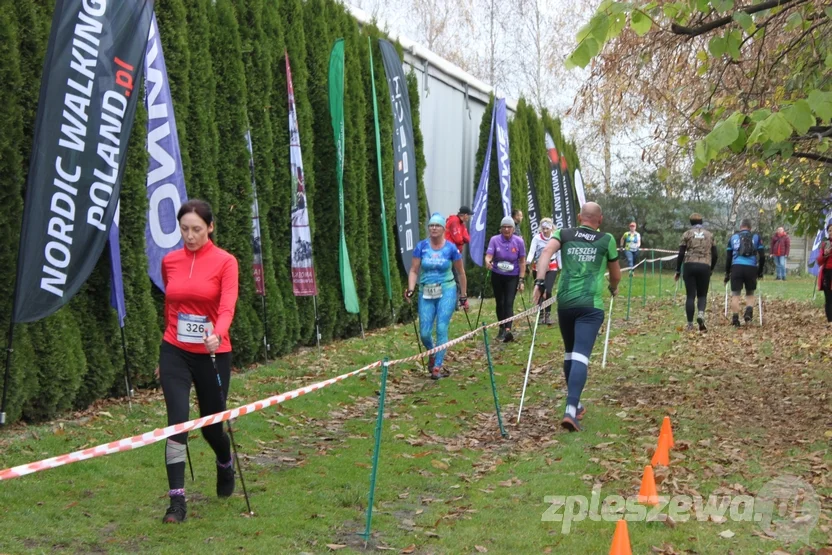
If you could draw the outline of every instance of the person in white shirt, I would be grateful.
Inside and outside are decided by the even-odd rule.
[[[533,236],[527,258],[527,264],[532,264],[532,276],[536,271],[536,267],[541,253],[548,243],[554,230],[553,220],[550,218],[543,218],[540,227],[541,231]],[[545,285],[544,300],[550,299],[560,263],[560,252],[558,252],[550,259],[548,269],[545,278]],[[544,313],[543,324],[550,325],[553,323],[550,316],[551,310],[551,304],[544,309]]]

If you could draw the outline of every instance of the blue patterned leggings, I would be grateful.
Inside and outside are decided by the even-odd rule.
[[[449,326],[457,301],[457,290],[455,282],[451,281],[442,285],[442,296],[437,299],[424,299],[420,293],[419,302],[420,334],[424,346],[429,350],[448,341]],[[445,349],[436,354],[435,365],[441,368],[445,355]],[[436,343],[433,342],[433,333],[434,321],[436,321]]]

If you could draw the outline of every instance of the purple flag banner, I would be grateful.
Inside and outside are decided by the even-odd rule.
[[[510,176],[509,138],[506,108],[506,102],[504,98],[496,99],[495,111],[496,115],[497,149],[499,174],[502,206],[503,206],[503,216],[511,216],[512,208],[511,199]]]
[[[188,200],[186,191],[180,150],[168,77],[154,12],[147,43],[146,66],[146,96],[145,101],[148,113],[147,132],[147,149],[150,156],[147,180],[148,211],[146,230],[146,252],[148,259],[148,272],[153,282],[160,290],[164,291],[161,274],[161,263],[164,256],[170,251],[181,248],[183,244],[176,217],[180,206]]]
[[[496,115],[496,109],[493,110],[488,142],[482,170],[474,203],[470,236],[469,252],[472,260],[479,266],[483,266],[486,237],[487,203],[488,205],[487,191],[489,182],[491,154]]]
[[[124,328],[124,321],[126,314],[126,307],[122,277],[122,270],[120,254],[119,231],[120,201],[117,205],[112,225],[111,225],[108,238],[110,259],[111,263],[111,294],[110,303],[118,314],[120,328]]]

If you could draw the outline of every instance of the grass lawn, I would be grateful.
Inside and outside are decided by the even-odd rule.
[[[254,515],[247,516],[241,488],[228,500],[216,499],[214,457],[198,431],[190,435],[195,481],[187,475],[188,520],[178,527],[160,523],[167,506],[163,443],[69,465],[0,483],[0,553],[192,553],[308,553],[386,551],[405,553],[608,553],[616,520],[628,514],[633,553],[830,553],[832,548],[832,405],[830,401],[832,333],[823,316],[821,293],[813,301],[811,279],[763,280],[764,322],[735,330],[724,317],[721,275],[714,278],[706,333],[684,331],[683,285],[674,302],[673,274],[647,277],[647,302],[643,303],[643,274],[635,275],[628,321],[626,275],[614,309],[607,365],[602,370],[603,334],[596,343],[583,400],[588,410],[582,434],[569,434],[559,427],[565,395],[562,372],[562,345],[557,325],[539,327],[521,422],[516,419],[532,333],[525,320],[515,323],[515,343],[490,345],[507,439],[500,435],[481,336],[454,347],[445,359],[452,376],[434,383],[416,362],[390,367],[371,538],[367,544],[357,535],[365,526],[381,371],[376,370],[237,420],[234,425]],[[779,534],[767,534],[765,525],[725,515],[677,517],[663,521],[638,517],[636,506],[615,500],[636,495],[644,467],[649,464],[663,417],[671,416],[676,444],[669,467],[656,469],[661,496],[756,496],[773,479],[791,474],[810,485],[803,508],[816,501],[820,510],[792,521],[775,513]],[[0,432],[0,467],[7,468],[138,434],[166,425],[161,391],[146,390],[131,405],[116,399],[43,425],[12,425]],[[271,363],[233,374],[229,404],[236,406],[335,376],[385,357],[398,359],[417,353],[412,323],[367,333],[367,337],[304,350]],[[579,514],[576,498],[564,499],[566,508],[553,509],[554,496],[592,496],[594,489],[607,514]],[[454,315],[451,338],[468,330],[464,313]],[[787,543],[782,534],[810,529],[803,542]],[[486,300],[480,320],[495,321],[493,303]],[[567,526],[563,513],[577,514]]]

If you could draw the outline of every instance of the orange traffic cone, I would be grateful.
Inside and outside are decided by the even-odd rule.
[[[627,521],[621,518],[617,523],[609,555],[632,555],[631,545],[628,532]]]
[[[675,442],[673,438],[673,434],[670,419],[668,416],[664,416],[663,423],[661,428],[660,435],[667,435],[669,438],[669,448],[672,449],[675,447]]]
[[[659,502],[653,469],[650,465],[645,466],[639,493],[637,500],[639,504],[644,504],[653,506],[658,504]]]
[[[669,454],[670,442],[672,439],[668,434],[660,434],[656,450],[651,461],[652,466],[658,465],[665,466],[670,466]]]

